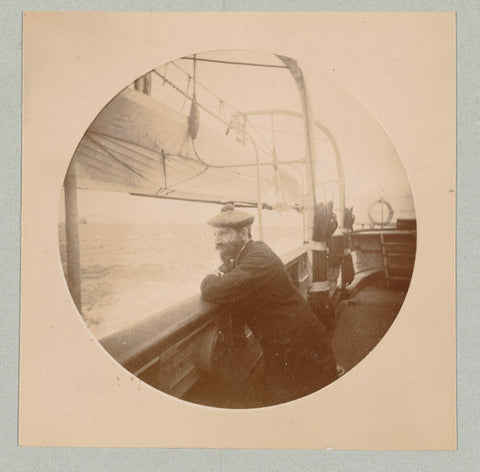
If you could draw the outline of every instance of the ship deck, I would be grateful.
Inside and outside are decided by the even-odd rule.
[[[376,277],[368,284],[355,290],[353,296],[343,301],[338,305],[336,313],[337,319],[337,327],[332,344],[337,363],[347,372],[362,360],[381,340],[395,319],[405,298],[406,290],[397,290],[387,289],[384,277]]]

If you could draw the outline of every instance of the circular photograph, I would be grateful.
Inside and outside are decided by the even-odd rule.
[[[217,408],[242,409],[268,407],[300,399],[330,385],[358,364],[381,340],[398,315],[411,281],[416,251],[416,220],[412,194],[403,165],[387,133],[371,112],[314,58],[307,64],[279,54],[239,50],[224,50],[191,54],[150,70],[111,99],[93,120],[78,145],[66,172],[60,203],[58,228],[60,253],[68,288],[85,325],[109,354],[130,373],[156,389],[184,401]]]

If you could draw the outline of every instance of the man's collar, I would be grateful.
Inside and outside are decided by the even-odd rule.
[[[234,264],[237,264],[239,259],[247,245],[253,240],[251,238],[243,245],[234,261]]]

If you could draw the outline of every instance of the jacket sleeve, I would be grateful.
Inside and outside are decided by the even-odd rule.
[[[204,299],[219,304],[230,304],[237,301],[248,298],[259,288],[273,279],[275,274],[276,268],[275,260],[268,256],[265,252],[256,250],[250,253],[231,271],[226,273],[222,276],[207,275],[201,283],[201,292]]]

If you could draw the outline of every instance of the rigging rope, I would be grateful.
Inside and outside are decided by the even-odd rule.
[[[122,147],[127,150],[132,151],[132,149],[127,146],[123,146],[117,142],[122,142],[154,153],[158,153],[159,151],[151,149],[147,147],[126,139],[125,138],[115,137],[115,144],[120,147]],[[235,171],[233,168],[240,167],[252,167],[256,164],[249,164],[227,165],[223,167],[218,166],[228,172],[234,174],[238,176],[251,177],[250,175]],[[164,156],[169,157],[177,157],[185,160],[192,163],[196,163],[199,161],[187,155],[179,153],[168,153],[163,150],[160,150]],[[106,134],[92,131],[89,131],[89,135],[95,135],[100,136],[107,139],[113,139],[112,137]],[[145,154],[141,154],[156,163],[157,161]],[[216,167],[207,163],[203,164],[213,168]],[[269,164],[261,163],[261,165],[267,165]],[[122,162],[123,165],[127,165],[126,164]],[[89,136],[92,141],[94,140]],[[126,155],[127,157],[131,157]]]
[[[192,97],[187,94],[172,82],[157,71],[153,70],[154,73],[156,74],[179,93],[185,96],[190,100],[193,101],[193,97]],[[199,102],[197,101],[198,106],[209,114],[228,127],[232,124],[215,113],[211,111]],[[258,150],[271,157],[273,157],[271,152],[257,145]],[[222,102],[225,103],[227,102]]]
[[[186,90],[186,92],[183,103],[180,109],[180,112],[182,112],[187,100],[189,90],[190,86],[191,78],[192,77],[188,76],[188,80]]]
[[[235,129],[227,120],[221,117],[204,106],[196,100],[196,67],[194,62],[193,91],[193,97],[189,96],[188,91],[192,77],[188,74],[187,92],[183,91],[164,75],[155,70],[153,70],[161,79],[185,97],[183,108],[188,98],[192,101],[191,112],[189,118],[189,125],[192,147],[196,157],[205,167],[198,173],[172,185],[167,186],[166,156],[173,156],[183,158],[191,161],[195,161],[195,159],[179,154],[168,154],[161,150],[164,179],[164,186],[160,188],[158,184],[151,181],[140,172],[123,161],[116,156],[107,148],[91,136],[87,136],[92,142],[98,146],[113,159],[125,167],[131,172],[158,188],[156,195],[161,189],[167,190],[175,186],[194,179],[211,168],[216,168],[223,169],[233,175],[242,176],[248,178],[255,178],[252,176],[234,171],[231,167],[250,167],[262,165],[271,165],[271,163],[264,163],[258,162],[258,150],[272,157],[276,158],[275,145],[273,154],[259,147],[251,137],[249,139],[256,151],[257,159],[257,164],[217,165],[209,164],[200,157],[195,146],[194,140],[198,131],[198,106],[218,120],[231,128]],[[219,99],[219,104],[220,112],[224,111],[223,106],[226,104],[234,108],[204,86],[199,84]],[[118,141],[122,141],[128,144],[142,148],[152,152],[152,149],[124,139],[118,138]],[[99,133],[92,133],[107,138],[111,138],[110,136]],[[253,131],[268,145],[260,134],[254,129]],[[152,161],[157,162],[147,154],[146,157]],[[249,136],[243,128],[239,131]],[[126,158],[135,159],[127,155]],[[172,63],[180,69],[181,69],[177,64]],[[267,178],[262,180],[270,182]],[[158,151],[153,150],[156,154]],[[127,147],[126,149],[133,151]]]
[[[269,64],[255,63],[245,62],[233,61],[217,60],[200,58],[196,58],[197,61],[199,61],[217,63],[235,65],[249,66],[262,67],[275,68],[288,69],[288,66]],[[190,57],[183,57],[180,59],[191,60],[193,59]]]
[[[208,170],[208,167],[206,167],[196,174],[185,179],[179,182],[177,182],[163,189],[160,187],[155,193],[155,195],[159,195],[157,194],[162,190],[166,191],[172,189],[172,187],[180,185],[195,178],[196,178]],[[193,187],[191,188],[195,188],[197,187]],[[201,186],[196,186],[199,187]]]
[[[166,199],[173,199],[183,201],[195,202],[217,204],[224,205],[229,204],[233,204],[237,207],[250,208],[256,208],[257,205],[254,203],[242,201],[238,201],[228,200],[230,201],[212,200],[200,199],[181,197],[170,197],[163,195],[156,195],[144,194],[132,192],[130,195],[144,197]],[[266,204],[264,204],[263,209],[272,209]]]
[[[153,182],[145,177],[145,176],[118,158],[103,145],[91,137],[87,135],[90,140],[99,147],[113,159],[125,167],[133,173],[158,188],[153,195],[157,195],[161,191],[165,192],[172,189],[174,187],[185,183],[198,177],[210,168],[210,166],[199,159],[205,167],[199,172],[194,175],[177,182],[167,185],[166,156],[173,156],[177,157],[177,155],[166,153],[162,150],[161,153],[163,160],[162,164],[164,175],[164,186],[158,186],[158,183]],[[235,175],[231,177],[233,178],[237,175],[248,177],[252,177],[232,171],[231,173]],[[188,159],[195,160],[190,158],[186,157]]]
[[[195,83],[209,93],[219,101],[219,111],[223,114],[223,118],[211,113],[210,114],[218,119],[228,126],[232,121],[228,122],[225,113],[224,106],[226,105],[232,109],[236,114],[240,115],[244,115],[244,113],[233,105],[225,100],[203,84],[196,79],[195,78]],[[268,147],[268,144],[264,137],[257,130],[253,129],[252,130],[256,135],[263,143],[264,145]],[[187,77],[191,78],[191,75],[184,69],[175,62],[171,62],[177,69],[184,73]],[[269,156],[273,158],[273,154],[265,149],[259,146],[257,146],[260,151]],[[177,91],[185,95],[184,92],[177,88]],[[249,126],[253,128],[256,127],[250,124]],[[153,71],[160,75],[157,71]],[[191,100],[193,98],[187,97]]]
[[[153,185],[157,186],[159,185],[150,181],[130,166],[115,156],[104,146],[96,140],[92,139],[91,134],[100,136],[107,140],[112,138],[107,134],[90,131],[87,137],[95,144],[100,147],[109,155],[118,162],[127,168],[133,173],[143,178]],[[199,173],[194,176],[195,177],[199,175],[209,168],[215,168],[215,166],[207,163],[198,158],[196,159],[189,156],[178,153],[167,153],[163,149],[160,151],[163,158],[170,157],[180,158],[192,164],[200,162],[206,167]],[[233,170],[233,167],[252,167],[256,164],[242,164],[235,166],[230,166],[220,167],[222,171],[238,177],[239,176],[253,179],[253,176]],[[150,149],[128,140],[117,137],[116,136],[115,141],[116,146],[122,147],[126,150],[131,151],[133,150],[127,146],[118,143],[117,141],[123,142],[139,148],[147,150],[151,152],[158,153],[158,151],[153,151]],[[156,163],[159,162],[158,161],[144,154],[141,154]],[[133,158],[126,154],[122,154],[131,159]],[[194,168],[190,165],[184,163],[187,167]],[[190,177],[185,180],[189,180],[194,177]],[[162,163],[165,164],[166,160]],[[172,188],[170,186],[166,188]],[[183,183],[184,181],[178,182]]]
[[[304,134],[295,133],[276,129],[274,130],[272,128],[264,126],[249,124],[253,128],[262,129],[268,131],[275,131],[277,133],[294,136],[298,137],[305,138]],[[323,139],[322,137],[316,136],[315,139]]]
[[[107,154],[113,159],[125,167],[129,170],[134,174],[138,176],[154,186],[158,187],[158,184],[151,181],[139,172],[138,172],[133,168],[121,160],[119,159],[112,153],[103,145],[89,135],[87,133],[86,137],[99,147]]]
[[[162,74],[155,70],[152,71],[159,76],[161,78],[168,84],[180,93],[185,96],[190,100],[191,100],[192,102],[193,98],[187,94],[177,86],[164,76]],[[225,120],[213,112],[211,111],[200,103],[197,105],[209,114],[221,122],[228,126],[229,123]]]
[[[201,87],[212,95],[219,100],[219,101],[233,109],[235,111],[239,113],[242,113],[236,107],[229,103],[225,101],[225,100],[203,84],[197,80],[196,81],[197,85]],[[182,72],[189,77],[191,77],[189,73],[176,63],[171,61],[171,65],[172,64],[176,67]]]

